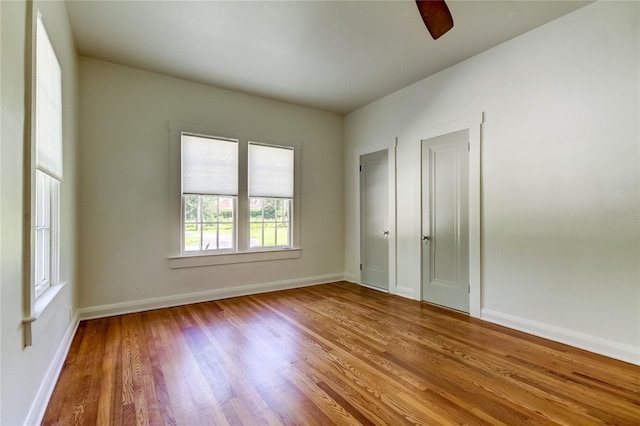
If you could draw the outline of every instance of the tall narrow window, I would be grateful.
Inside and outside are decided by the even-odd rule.
[[[250,215],[249,222],[250,234],[249,248],[292,247],[292,209],[294,189],[294,152],[292,148],[266,145],[250,142],[249,147],[248,169],[249,173],[249,209]]]
[[[182,251],[192,253],[236,249],[236,210],[238,187],[238,141],[182,133],[182,204],[183,208]]]
[[[58,283],[59,247],[58,241],[59,225],[59,188],[63,173],[62,130],[62,96],[61,69],[41,18],[38,16],[36,32],[35,77],[35,135],[36,157],[35,186],[35,216],[33,221],[35,246],[34,251],[34,272],[33,276],[34,298],[39,298],[50,286]]]

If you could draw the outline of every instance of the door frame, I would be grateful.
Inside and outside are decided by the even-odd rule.
[[[416,144],[419,154],[422,150],[422,141],[462,130],[469,130],[469,246],[469,315],[480,319],[482,306],[481,281],[482,276],[481,265],[481,151],[482,125],[484,121],[484,113],[479,113],[472,116],[454,121],[430,128],[418,134]],[[420,206],[420,214],[417,219],[417,227],[420,233],[417,238],[420,242],[420,254],[425,247],[420,240],[423,227],[422,218],[422,163],[420,154],[418,167],[419,175],[416,196]],[[421,254],[420,259],[420,284],[424,273]],[[423,300],[422,285],[420,285],[420,300]]]
[[[361,215],[360,202],[361,198],[360,189],[360,172],[359,172],[361,156],[387,150],[388,184],[388,198],[389,242],[388,246],[389,252],[389,286],[388,293],[393,294],[397,294],[396,271],[396,154],[397,138],[392,141],[393,142],[368,145],[355,150],[352,161],[353,170],[357,171],[357,177],[354,181],[355,205],[355,224],[356,240],[357,264],[354,265],[357,272],[357,283],[363,286],[379,291],[386,292],[385,290],[367,285],[362,282],[361,272],[359,266],[361,259],[362,248],[361,245]]]

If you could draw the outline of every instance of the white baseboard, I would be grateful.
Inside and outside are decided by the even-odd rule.
[[[349,273],[345,273],[344,278],[345,281],[359,285],[368,288],[390,294],[400,296],[406,298],[417,300],[414,295],[414,292],[412,288],[406,286],[396,285],[395,287],[391,284],[389,290],[379,288],[362,283],[358,281],[358,277],[354,274]]]
[[[366,288],[384,293],[389,293],[389,290],[373,286],[363,283],[355,283],[361,286]]]
[[[359,282],[357,277],[355,274],[345,273],[343,280],[364,287],[381,292],[386,293],[390,293],[389,289],[384,289]]]
[[[638,365],[640,365],[640,348],[616,342],[606,339],[540,322],[527,319],[487,309],[482,309],[481,319],[500,325],[540,337],[548,339],[582,349],[616,359]]]
[[[146,299],[89,307],[79,309],[80,320],[85,320],[139,312],[155,309],[171,307],[241,296],[303,287],[345,280],[343,274],[328,275],[281,281],[231,287],[199,292]]]
[[[32,403],[24,423],[26,425],[32,425],[41,424],[50,399],[57,382],[78,326],[80,319],[77,311],[69,325],[49,365],[44,378]]]
[[[345,273],[343,279],[348,282],[356,284],[359,284],[358,280],[356,275],[351,273]]]
[[[398,282],[395,288],[394,294],[407,298],[414,300],[420,300],[419,295],[419,293],[417,298],[415,294],[414,293],[414,288],[409,285],[405,283]]]

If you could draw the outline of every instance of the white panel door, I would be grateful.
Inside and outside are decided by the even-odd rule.
[[[422,288],[423,300],[464,312],[469,312],[469,216],[468,212],[469,190],[469,153],[468,149],[469,137],[468,129],[422,141]]]
[[[360,243],[361,251],[361,283],[387,290],[389,286],[389,264],[388,197],[388,154],[386,150],[365,155],[360,157],[360,215],[361,239]]]

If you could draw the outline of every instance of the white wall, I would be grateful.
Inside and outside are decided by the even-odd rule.
[[[80,302],[84,317],[232,294],[240,288],[249,291],[260,291],[262,283],[274,283],[278,286],[335,279],[343,274],[343,119],[339,115],[241,94],[92,59],[81,58],[81,101],[80,194],[82,201],[80,213],[80,256],[82,288]],[[169,233],[171,212],[169,134],[169,120],[194,123],[219,130],[218,136],[245,135],[254,141],[301,142],[301,222],[302,258],[296,259],[179,269],[169,269],[167,258],[172,253]]]
[[[9,425],[37,422],[57,378],[57,372],[76,322],[69,317],[75,312],[77,293],[76,266],[76,168],[76,135],[77,59],[64,4],[60,2],[37,2],[63,70],[63,129],[64,181],[61,188],[61,279],[69,282],[33,325],[33,346],[23,348],[23,274],[27,274],[22,265],[23,250],[22,246],[23,230],[23,149],[25,142],[25,47],[27,8],[25,2],[4,2],[0,2],[2,23],[1,30],[2,50],[1,79],[1,149],[0,210],[2,221],[0,225],[1,241],[1,327],[0,400],[2,408],[0,424]]]
[[[346,164],[351,165],[354,151],[368,144],[387,142],[398,136],[397,162],[398,258],[398,285],[412,287],[418,295],[420,290],[419,200],[415,188],[419,183],[419,144],[415,136],[427,129],[485,111],[482,146],[482,302],[484,318],[640,364],[640,323],[639,140],[640,60],[638,2],[602,2],[588,6],[461,63],[349,114],[345,119]],[[355,241],[356,218],[353,194],[355,171],[348,166],[345,173],[346,201],[345,267],[347,276],[357,274],[358,256]]]

